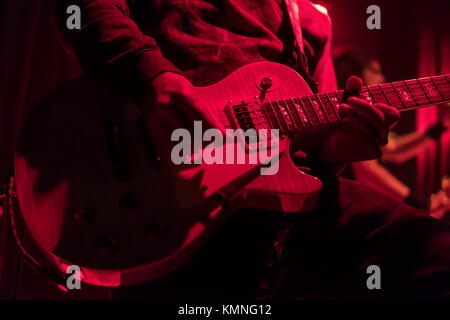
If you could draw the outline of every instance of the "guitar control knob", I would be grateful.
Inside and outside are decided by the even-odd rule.
[[[260,85],[261,89],[266,90],[270,89],[272,87],[273,83],[273,79],[269,77],[264,77],[261,81]]]

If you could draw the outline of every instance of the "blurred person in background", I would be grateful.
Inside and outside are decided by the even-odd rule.
[[[385,162],[402,164],[417,156],[421,152],[440,140],[441,134],[450,128],[450,104],[443,104],[438,106],[438,123],[430,128],[425,132],[414,131],[403,135],[398,135],[394,131],[390,131],[388,144],[382,148],[383,154],[381,158],[372,160],[352,163],[343,174],[348,177],[355,179],[380,191],[388,194],[416,208],[429,210],[432,216],[439,218],[444,217],[450,205],[450,201],[445,189],[448,184],[444,176],[442,189],[432,195],[420,195],[413,192],[412,188],[408,186],[382,165]],[[367,86],[377,85],[387,82],[381,65],[375,57],[354,49],[344,49],[337,52],[334,58],[334,65],[339,89],[345,88],[345,83],[349,76],[356,75],[360,77]]]

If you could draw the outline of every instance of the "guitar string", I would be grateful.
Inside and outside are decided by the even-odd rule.
[[[330,92],[304,96],[300,97],[290,98],[287,99],[307,99],[316,98],[316,100],[323,98],[327,99],[327,96],[331,94],[338,95],[344,91],[336,91],[334,92]],[[386,93],[391,94],[395,92],[395,87],[385,87],[382,94],[380,88],[380,94],[375,93],[371,93],[372,96],[382,95],[386,96]],[[420,91],[409,95],[418,98],[427,98],[427,93]],[[371,86],[369,87],[364,87],[359,91],[364,92],[368,92],[375,89],[380,86]],[[278,101],[283,101],[282,105],[283,104],[288,105],[288,102],[285,101],[286,98],[281,98],[269,102],[272,103],[278,103]],[[234,111],[233,113],[238,115],[248,113],[248,111]],[[450,84],[446,84],[439,87],[441,89],[450,89]],[[447,99],[442,98],[443,102],[438,101],[432,102],[437,104],[444,103]],[[261,104],[262,107],[268,107],[265,105],[270,103],[268,102],[264,102],[266,103]],[[222,110],[211,110],[214,112],[225,112]],[[398,98],[399,101],[404,101],[402,98]],[[450,100],[450,92],[448,92],[449,98]],[[420,87],[415,87],[413,89],[417,89]],[[385,91],[389,89],[393,91]]]
[[[425,104],[437,105],[449,100],[444,98],[448,94],[450,99],[450,91],[448,92],[446,90],[450,89],[450,81],[444,77],[437,79],[428,78],[390,83],[374,86],[369,86],[363,87],[360,91],[363,93],[368,93],[376,100],[381,100],[376,97],[382,97],[391,105],[400,103],[397,107],[400,111],[403,109],[415,109]],[[331,123],[339,119],[333,120],[328,119],[329,115],[325,108],[325,105],[321,98],[330,100],[329,95],[335,95],[339,97],[343,90],[330,92],[294,98],[290,98],[291,100],[296,99],[302,102],[302,99],[314,100],[319,102],[319,105],[325,112],[328,122]],[[278,126],[282,127],[272,104],[276,103],[281,110],[279,101],[286,107],[295,127],[298,123],[305,127],[299,114],[297,123],[290,111],[288,102],[283,98],[280,100],[271,101],[260,105],[261,111],[271,109],[277,121]],[[398,89],[405,90],[406,88],[411,92],[410,97],[418,100],[411,105],[407,105],[408,101],[398,96],[395,103],[389,101],[389,95],[392,98],[398,95]],[[430,94],[423,88],[422,81],[417,80],[424,80],[434,84],[435,89],[429,87],[441,96],[438,101],[432,101],[433,97],[429,97]],[[213,110],[211,111],[219,115],[225,120],[229,120],[226,114],[223,110]],[[322,124],[312,103],[309,103],[317,119],[313,125]],[[250,115],[238,118],[238,120],[245,121],[257,120],[259,117],[255,118]],[[233,111],[234,115],[239,115],[248,113],[248,111]],[[335,107],[332,102],[327,103],[332,107],[332,112],[336,112]],[[270,123],[262,113],[262,116],[269,125]],[[294,109],[298,112],[293,101]],[[304,111],[306,112],[305,106],[303,106]],[[443,81],[446,83],[438,83]],[[287,120],[283,118],[284,122]],[[424,99],[421,101],[418,99]]]
[[[373,97],[380,96],[384,96],[388,98],[384,100],[389,100],[388,97],[393,97],[392,93],[396,90],[392,87],[388,88],[384,88],[383,92],[377,93],[373,93],[365,90],[365,89],[370,90],[375,89],[373,88],[365,87],[360,91],[365,92],[369,92]],[[429,99],[427,94],[423,92],[418,92],[413,94],[415,98],[423,98],[434,104],[446,103],[444,102],[450,99],[450,91],[448,99],[440,98],[439,101],[433,101]],[[295,99],[316,98],[323,104],[320,100],[320,98],[328,98],[328,94],[335,94],[336,92],[332,93],[323,93],[315,95],[293,98],[287,98],[290,99]],[[248,113],[248,111],[234,111],[233,114],[238,115]],[[269,101],[264,103],[259,106],[263,108],[269,109],[269,107],[265,104],[269,104]],[[440,89],[450,89],[450,85],[446,85],[440,86]],[[283,101],[283,104],[287,106],[290,104],[285,101],[285,97],[278,101]],[[224,110],[212,110],[212,112],[219,113],[224,113]],[[405,100],[400,98],[396,98],[400,102],[405,102]],[[277,103],[278,99],[273,101],[270,101],[270,103]],[[423,104],[421,101],[415,104]],[[393,91],[386,91],[386,89],[390,89]],[[334,105],[329,102],[328,104],[332,106]],[[391,94],[390,96],[386,96],[386,94]],[[412,97],[412,93],[410,96]]]

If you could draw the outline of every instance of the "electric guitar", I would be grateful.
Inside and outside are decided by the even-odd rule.
[[[314,94],[300,75],[289,67],[272,62],[261,62],[244,66],[214,85],[195,88],[195,94],[209,112],[213,112],[226,128],[280,129],[280,137],[274,149],[270,143],[240,146],[247,154],[260,148],[272,148],[271,156],[278,161],[279,171],[274,175],[260,175],[261,163],[230,164],[205,164],[174,166],[168,163],[154,145],[155,137],[149,136],[141,125],[138,108],[128,99],[120,95],[96,78],[84,77],[74,80],[55,91],[40,103],[24,125],[19,141],[15,161],[16,190],[23,219],[36,244],[51,265],[65,274],[69,265],[78,265],[81,269],[81,279],[88,283],[103,286],[121,286],[150,281],[166,274],[186,262],[207,239],[226,216],[242,208],[253,207],[285,212],[297,213],[314,208],[322,185],[320,180],[299,170],[292,162],[289,150],[293,141],[301,147],[310,145],[322,136],[330,134],[339,121],[338,106],[343,98],[344,91]],[[450,101],[450,74],[425,78],[365,87],[359,92],[360,97],[371,103],[379,102],[389,104],[402,111]]]

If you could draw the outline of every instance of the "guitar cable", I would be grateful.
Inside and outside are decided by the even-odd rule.
[[[48,279],[49,279],[61,290],[68,293],[68,290],[66,286],[67,282],[67,277],[61,274],[60,274],[49,268],[44,266],[27,251],[23,245],[18,234],[15,220],[14,215],[15,201],[16,197],[15,188],[15,182],[14,177],[11,177],[9,183],[8,189],[6,195],[6,211],[9,218],[9,223],[11,232],[16,245],[19,251],[25,260],[41,274]]]

